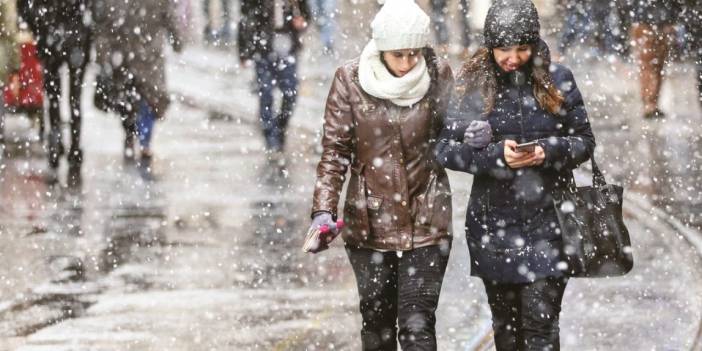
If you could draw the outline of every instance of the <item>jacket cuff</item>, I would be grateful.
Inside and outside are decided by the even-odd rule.
[[[313,210],[310,217],[312,219],[321,213],[329,213],[332,217],[332,218],[335,222],[337,219],[337,217],[336,213],[333,212],[328,210]]]

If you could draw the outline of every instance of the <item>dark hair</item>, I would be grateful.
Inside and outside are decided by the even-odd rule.
[[[494,108],[497,91],[497,73],[499,68],[494,59],[494,55],[491,48],[482,47],[473,56],[464,63],[457,76],[456,85],[454,93],[456,97],[462,97],[479,89],[483,99],[485,108],[483,113],[487,116]],[[549,67],[551,63],[550,58],[550,52],[544,41],[538,43],[532,45],[532,55],[530,61],[526,64],[531,65],[531,78],[534,96],[541,108],[555,115],[560,115],[564,98],[553,82]]]

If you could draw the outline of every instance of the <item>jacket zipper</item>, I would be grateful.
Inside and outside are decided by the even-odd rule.
[[[524,118],[523,111],[523,96],[522,85],[518,85],[517,87],[518,89],[518,93],[519,97],[518,101],[519,105],[519,111],[520,135],[520,139],[519,143],[523,143],[527,141],[524,140],[524,127],[523,116]]]
[[[523,143],[526,142],[524,135],[524,125],[523,102],[523,84],[517,85],[519,100],[518,98],[519,110],[520,136],[520,140],[519,143]],[[520,217],[523,219],[525,216],[525,208],[521,205],[521,201],[517,201],[517,205],[521,208],[519,208]]]

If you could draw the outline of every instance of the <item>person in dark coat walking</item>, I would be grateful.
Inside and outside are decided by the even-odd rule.
[[[567,283],[566,265],[561,256],[562,240],[551,193],[567,188],[574,168],[589,158],[596,146],[581,94],[569,69],[561,65],[551,64],[549,47],[540,38],[538,12],[530,0],[498,0],[489,8],[484,31],[486,45],[464,64],[458,76],[449,114],[450,118],[445,125],[436,148],[437,161],[449,169],[471,173],[474,177],[467,213],[466,225],[471,264],[471,274],[483,279],[493,317],[496,350],[559,350],[559,316],[563,294]],[[489,122],[492,135],[487,145],[477,147],[463,142],[465,120],[480,119]],[[515,150],[518,143],[537,142],[532,152]]]
[[[97,92],[105,95],[103,99],[109,102],[111,108],[120,113],[125,132],[124,155],[126,162],[133,162],[136,158],[134,138],[138,138],[140,150],[139,166],[150,174],[153,155],[151,147],[151,141],[156,121],[163,119],[170,104],[170,97],[166,84],[166,66],[164,53],[167,44],[173,47],[174,51],[180,52],[182,48],[182,37],[175,13],[175,3],[171,0],[144,0],[134,3],[117,0],[93,0],[96,26],[95,46],[97,53],[97,60],[101,68],[101,75],[110,82],[111,89]]]
[[[296,103],[298,83],[297,72],[297,54],[301,47],[300,37],[307,24],[308,13],[306,0],[241,0],[241,21],[239,26],[238,43],[240,59],[242,63],[254,61],[259,95],[259,117],[262,127],[267,151],[272,158],[282,162],[282,153],[285,143],[285,132]],[[275,87],[280,89],[283,95],[279,113],[275,112],[273,93]]]
[[[60,68],[66,64],[69,74],[70,134],[71,145],[67,157],[69,165],[68,184],[73,185],[80,184],[80,172],[83,156],[80,141],[82,118],[81,99],[85,69],[88,62],[91,40],[90,19],[87,11],[89,7],[88,0],[18,0],[18,11],[33,33],[37,41],[37,51],[44,68],[44,85],[49,103],[48,111],[50,126],[48,141],[48,159],[50,167],[47,180],[51,183],[58,181],[57,172],[60,157],[64,152],[62,138],[60,104],[61,88]]]

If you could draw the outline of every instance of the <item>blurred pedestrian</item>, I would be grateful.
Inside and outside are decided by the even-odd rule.
[[[317,168],[312,214],[312,229],[335,221],[347,169],[351,169],[343,216],[347,224],[342,230],[346,251],[355,274],[360,298],[360,310],[363,320],[361,334],[363,350],[396,350],[398,340],[404,350],[436,350],[435,313],[451,246],[452,207],[449,182],[445,170],[434,161],[432,150],[444,119],[453,78],[450,66],[429,47],[430,19],[413,0],[387,0],[371,23],[372,37],[359,57],[337,69],[326,103],[322,156]]]
[[[120,114],[125,134],[123,155],[127,163],[136,162],[135,138],[137,138],[140,149],[138,163],[142,170],[150,172],[153,155],[151,142],[156,121],[164,118],[170,103],[170,98],[166,84],[165,47],[167,43],[177,52],[181,51],[182,45],[180,29],[175,13],[176,2],[172,0],[144,0],[137,2],[127,2],[120,0],[93,0],[96,25],[96,37],[95,44],[101,73],[111,85],[109,89],[101,90],[111,107]]]
[[[320,32],[320,36],[323,46],[323,53],[332,57],[335,53],[334,46],[334,38],[336,30],[336,22],[335,18],[336,4],[336,0],[306,0],[309,6],[310,14],[314,22],[317,26]]]
[[[696,76],[698,92],[698,100],[702,105],[702,26],[699,25],[702,23],[702,2],[698,0],[687,0],[686,5],[684,10],[683,23],[686,30],[686,39],[690,50],[690,54],[695,63],[696,69]]]
[[[76,185],[81,183],[81,169],[83,154],[80,144],[82,117],[81,99],[85,69],[88,62],[91,42],[90,14],[86,11],[88,0],[19,0],[18,5],[20,15],[32,31],[37,42],[38,53],[44,68],[44,86],[49,103],[48,111],[50,126],[48,141],[48,156],[49,168],[46,181],[53,183],[58,181],[58,170],[60,157],[64,152],[61,123],[61,98],[62,94],[60,69],[64,66],[68,67],[69,87],[67,92],[70,108],[70,135],[71,143],[67,158],[69,169],[67,181],[69,185]]]
[[[670,49],[675,37],[675,26],[682,9],[681,0],[625,0],[631,16],[632,27],[631,32],[638,58],[640,87],[640,91],[643,104],[643,118],[648,119],[662,118],[666,115],[659,108],[658,103],[663,77],[663,69],[668,59]]]
[[[457,77],[456,92],[449,109],[449,119],[442,132],[436,149],[438,162],[447,168],[473,174],[474,178],[466,218],[467,239],[471,261],[471,274],[483,279],[492,315],[495,344],[497,351],[528,350],[559,350],[559,314],[567,281],[561,255],[562,244],[552,193],[567,189],[573,177],[572,170],[589,158],[595,147],[595,141],[581,95],[570,70],[560,64],[551,64],[549,48],[539,35],[540,23],[536,8],[530,0],[496,0],[489,9],[484,30],[485,44],[463,67]],[[464,143],[466,119],[480,119],[489,123],[492,136],[483,147]],[[536,141],[531,150],[518,151],[516,145]]]
[[[4,94],[1,93],[6,85],[11,84],[19,96],[19,82],[10,82],[9,79],[13,73],[17,72],[20,66],[17,39],[18,28],[17,23],[16,0],[0,0],[0,98],[0,160],[3,159],[5,148],[4,129],[6,108],[5,110]]]
[[[621,22],[618,18],[615,2],[608,0],[565,0],[562,5],[564,13],[564,23],[559,40],[558,51],[559,56],[565,56],[568,50],[576,44],[591,46],[594,45],[593,57],[600,57],[604,55],[616,54],[621,55],[624,51],[625,46],[620,27]],[[595,42],[590,42],[591,38]]]
[[[230,0],[219,0],[220,8],[219,7],[220,15],[215,15],[212,11],[212,0],[203,0],[203,7],[206,23],[204,30],[204,39],[206,43],[227,43],[231,40],[230,5]],[[215,28],[215,22],[219,23],[219,28]]]
[[[285,144],[285,135],[288,123],[293,113],[297,99],[298,79],[297,75],[298,53],[301,47],[300,36],[307,26],[308,10],[306,0],[242,0],[238,44],[240,59],[242,63],[254,61],[259,97],[259,117],[262,127],[269,159],[281,167],[284,162],[283,152]],[[283,95],[279,113],[275,111],[273,94],[275,88],[279,88]]]
[[[451,12],[448,8],[447,0],[431,0],[432,13],[432,20],[436,41],[439,45],[438,49],[441,55],[445,57],[450,51],[450,38],[448,26],[448,22],[452,16],[446,16]],[[459,21],[461,26],[459,30],[461,37],[461,44],[462,54],[466,57],[468,49],[471,43],[470,34],[469,12],[470,10],[470,0],[459,0]]]

